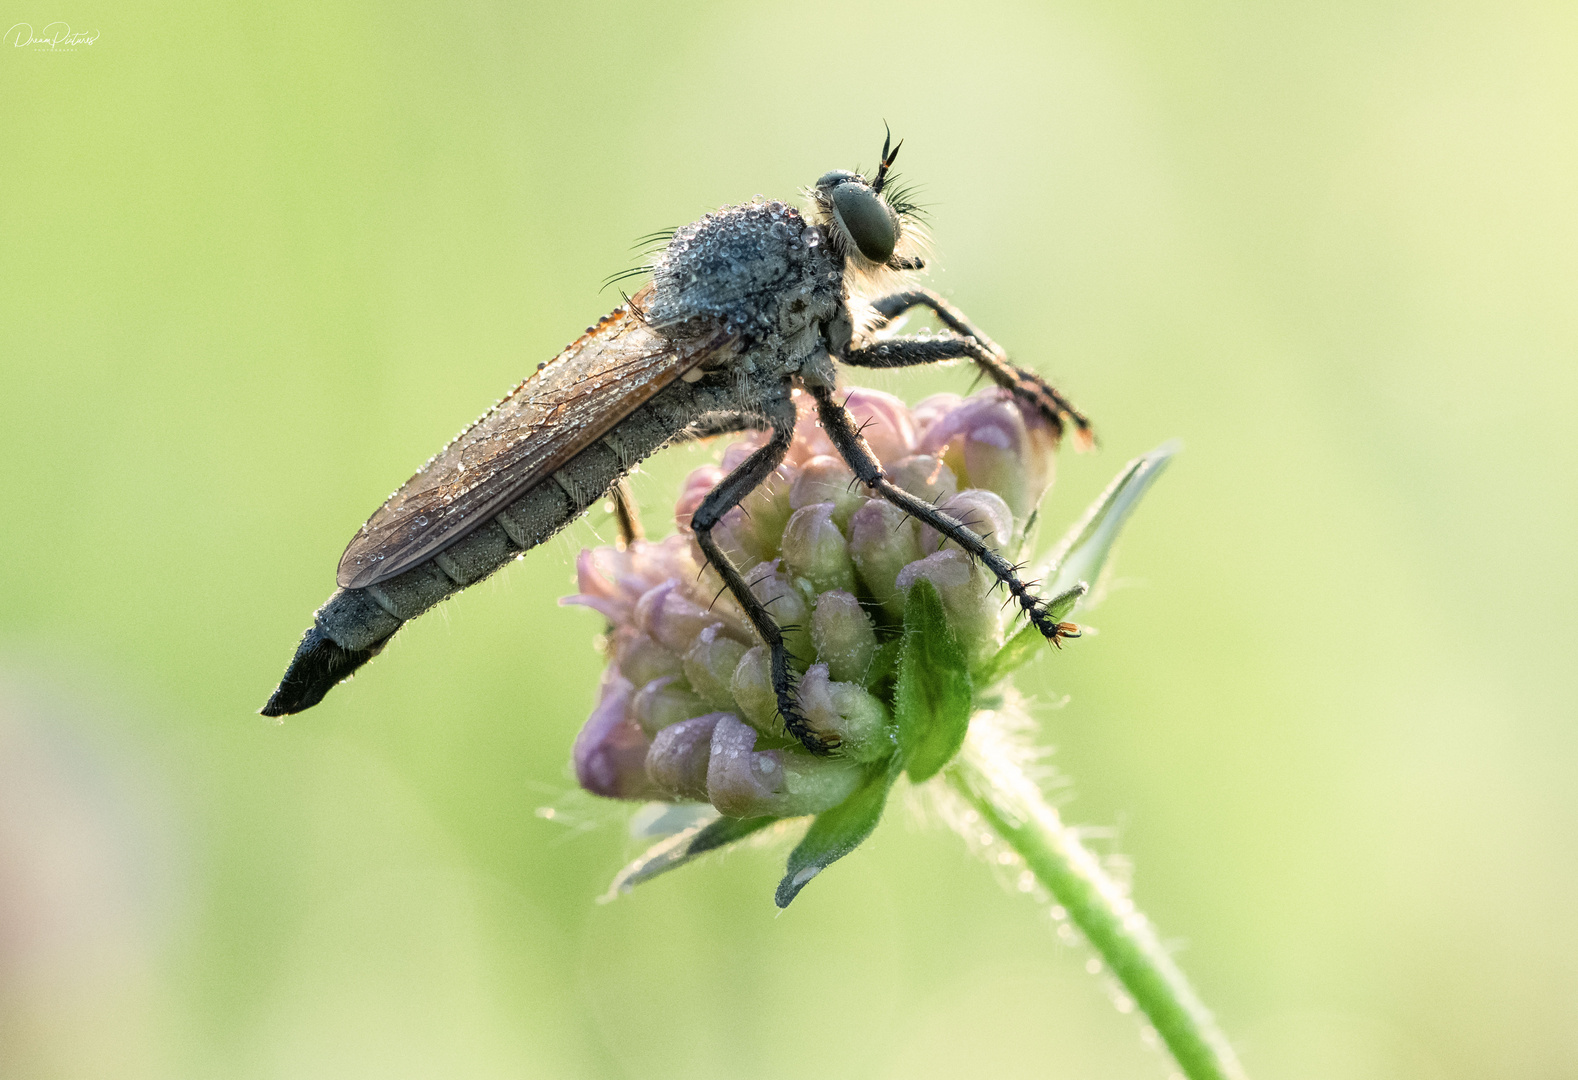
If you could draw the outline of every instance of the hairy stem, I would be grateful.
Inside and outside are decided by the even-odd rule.
[[[1160,941],[1152,924],[1081,842],[1075,830],[1065,825],[1020,763],[1023,756],[1010,731],[978,715],[958,759],[947,770],[949,782],[993,831],[1015,850],[1108,965],[1150,1021],[1189,1080],[1246,1080],[1246,1075],[1228,1041]]]

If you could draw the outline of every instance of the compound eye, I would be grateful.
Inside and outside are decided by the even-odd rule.
[[[835,217],[866,259],[876,263],[885,263],[891,258],[898,239],[897,219],[891,210],[869,186],[858,182],[844,182],[835,187],[830,196]]]
[[[857,174],[846,170],[833,170],[820,177],[815,185],[817,189],[826,190],[834,188],[840,184],[851,181],[859,182],[863,179]]]

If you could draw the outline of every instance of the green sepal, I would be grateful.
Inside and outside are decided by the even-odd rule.
[[[895,754],[885,761],[873,763],[860,787],[842,803],[818,815],[799,844],[790,854],[785,874],[775,892],[775,903],[780,908],[786,908],[808,882],[833,862],[854,850],[871,834],[881,817],[887,796],[900,771],[899,755]]]
[[[732,844],[780,820],[774,817],[736,818],[715,816],[712,820],[695,824],[655,844],[617,874],[603,900],[611,899],[654,877],[683,865],[706,853]]]
[[[1083,581],[1096,588],[1120,530],[1142,497],[1182,446],[1177,440],[1170,440],[1148,453],[1130,461],[1054,549],[1045,566],[1036,576],[1047,582],[1050,591],[1060,594]]]
[[[903,643],[894,698],[898,752],[911,779],[918,783],[930,778],[952,759],[964,741],[972,709],[973,684],[965,655],[948,620],[940,597],[930,580],[918,578],[906,596]]]

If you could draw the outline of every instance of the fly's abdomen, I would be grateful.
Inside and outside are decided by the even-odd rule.
[[[536,483],[493,518],[417,566],[383,582],[361,588],[337,590],[318,611],[281,682],[261,713],[275,717],[299,712],[318,703],[332,687],[377,654],[400,627],[454,593],[486,577],[523,552],[552,537],[608,492],[614,481],[681,431],[703,406],[693,386],[680,382],[666,389],[556,471]]]

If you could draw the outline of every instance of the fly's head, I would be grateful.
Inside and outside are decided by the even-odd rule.
[[[924,265],[919,252],[925,241],[916,206],[907,198],[907,192],[894,183],[896,176],[889,171],[902,144],[890,147],[891,138],[885,139],[880,164],[873,179],[845,169],[825,173],[808,192],[812,217],[835,251],[860,275],[869,278],[882,276],[884,272],[918,270]]]

